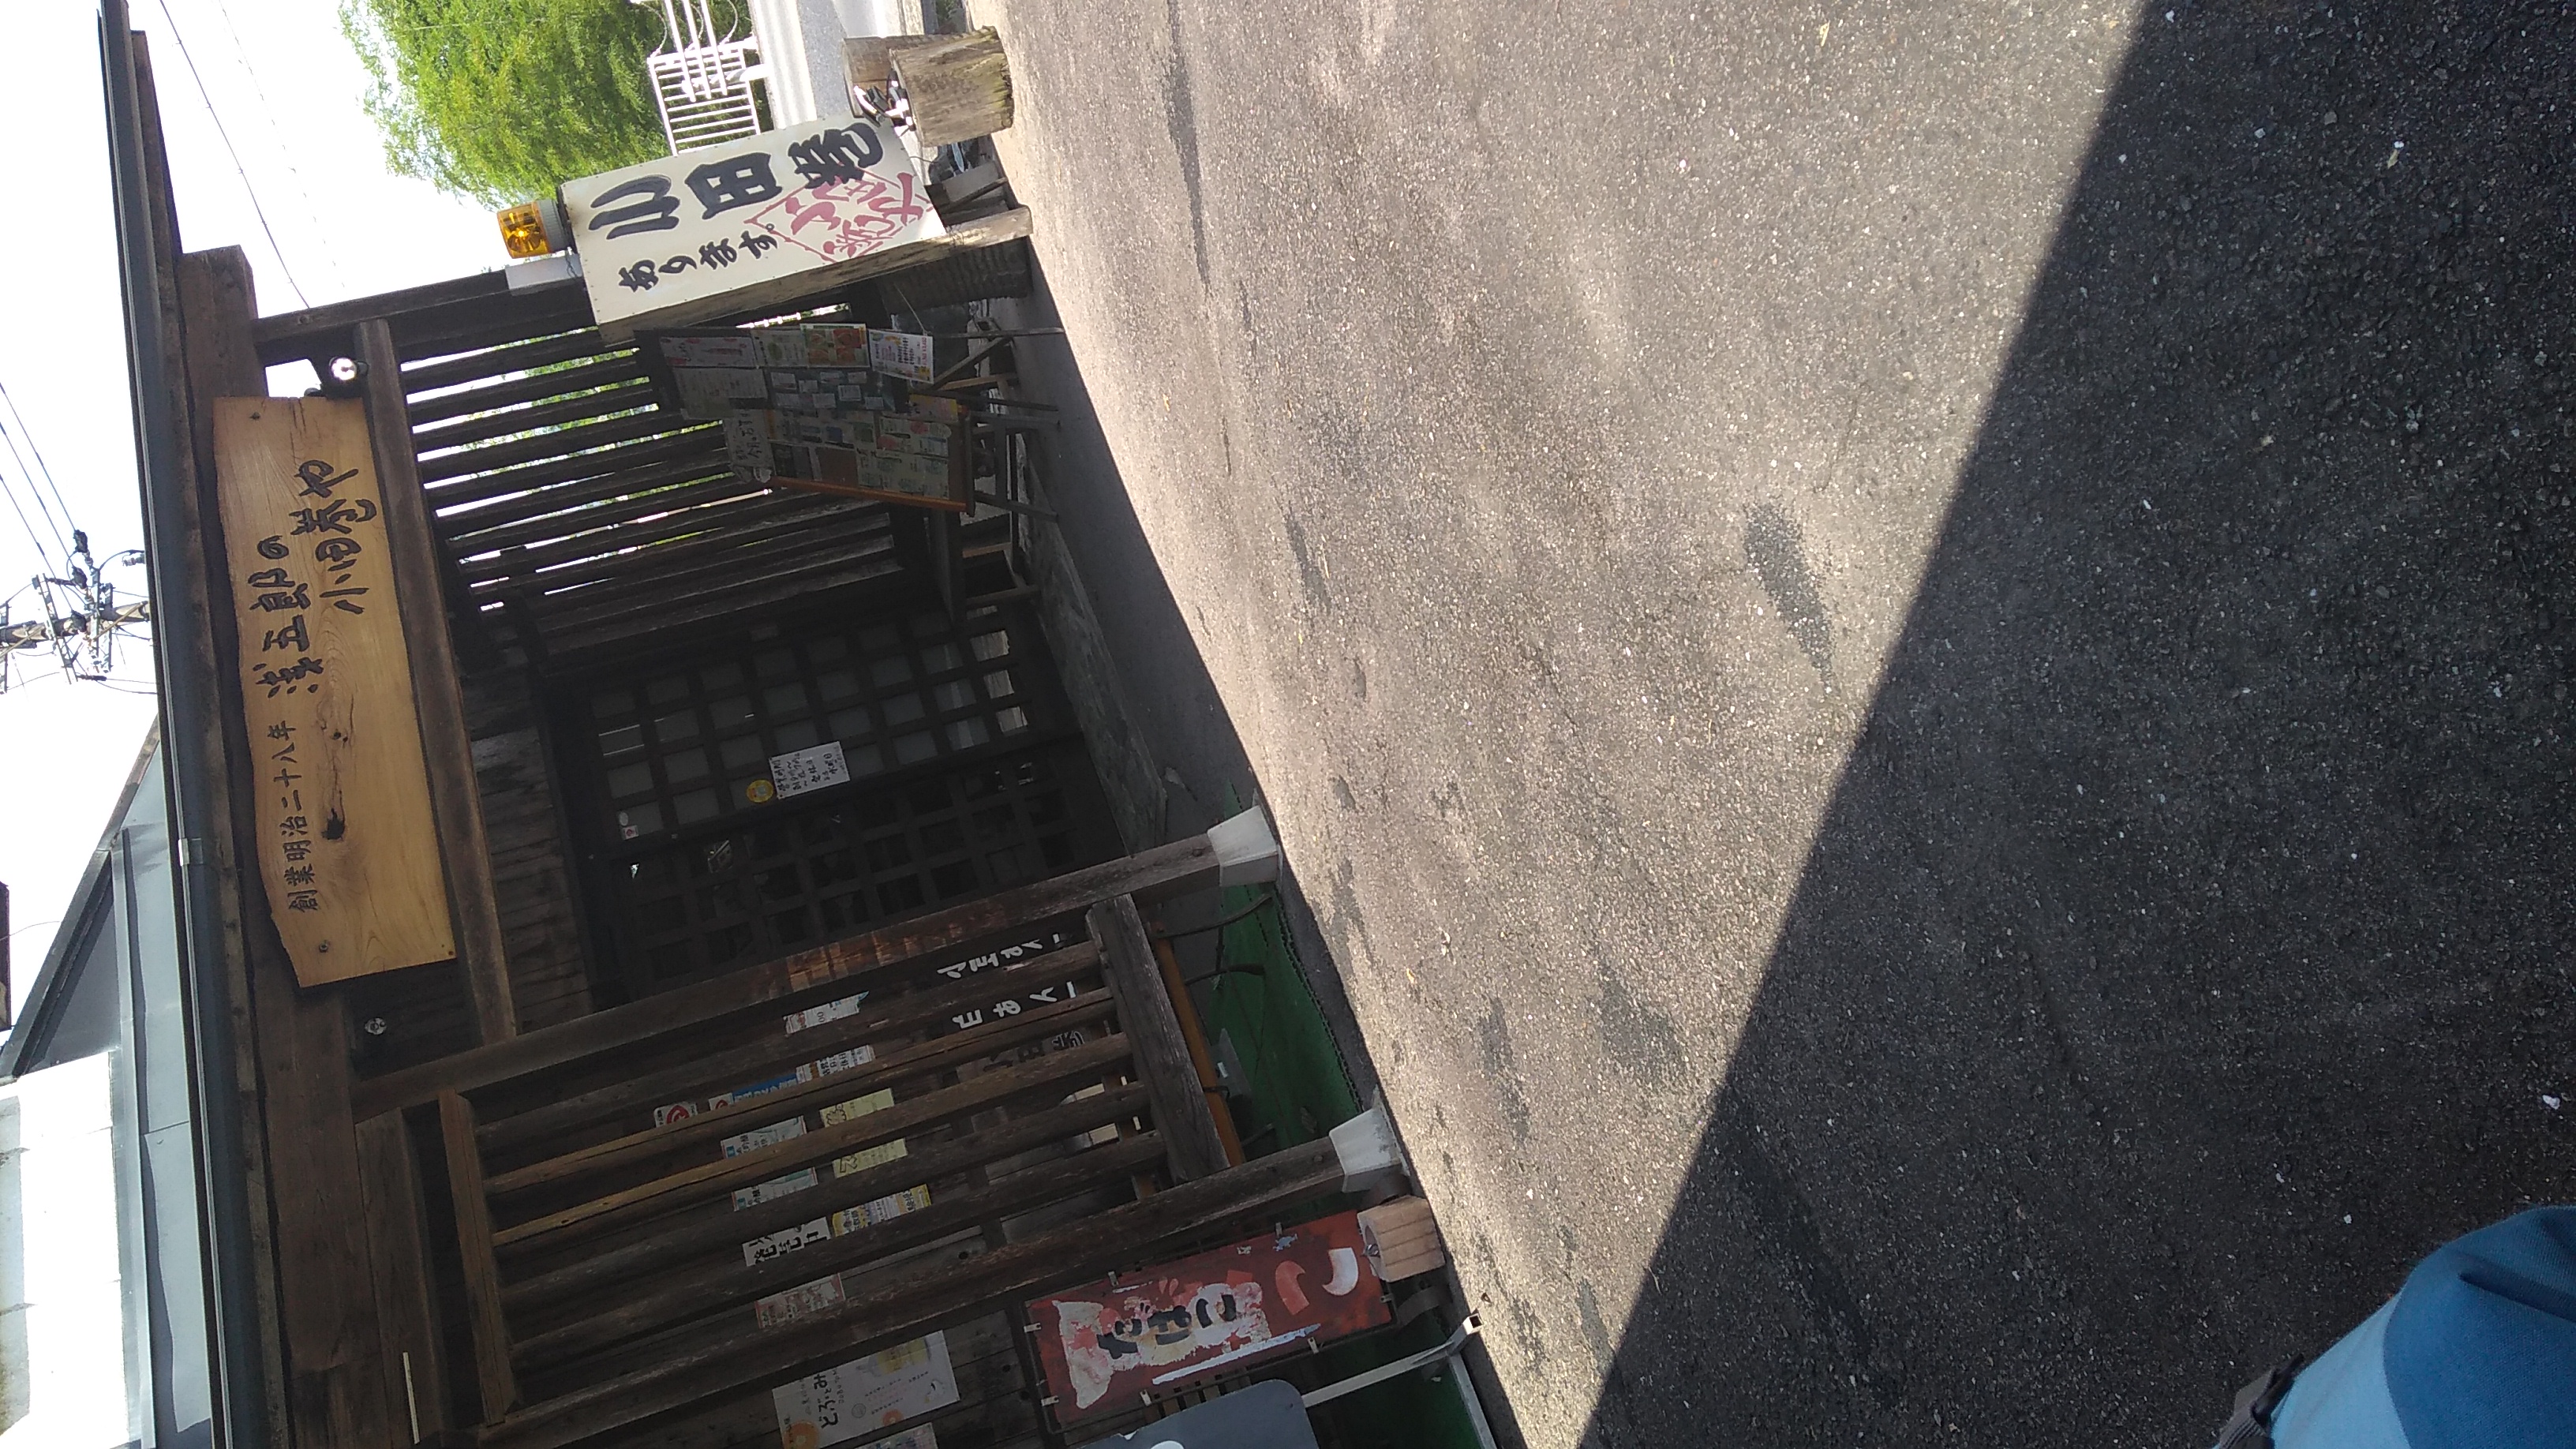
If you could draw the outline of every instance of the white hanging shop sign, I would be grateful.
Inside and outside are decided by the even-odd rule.
[[[890,125],[864,117],[790,127],[568,183],[561,196],[597,322],[607,323],[673,307],[945,234],[917,159]]]

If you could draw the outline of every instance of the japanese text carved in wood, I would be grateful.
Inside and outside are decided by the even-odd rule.
[[[230,399],[216,401],[215,431],[221,515],[238,631],[236,660],[257,801],[256,849],[272,915],[300,983],[307,986],[454,958],[454,938],[426,777],[418,718],[363,404],[339,399]]]

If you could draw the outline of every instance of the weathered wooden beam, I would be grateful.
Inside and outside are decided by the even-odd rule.
[[[693,1202],[721,1198],[738,1189],[904,1137],[927,1126],[976,1112],[1041,1088],[1099,1072],[1128,1059],[1132,1045],[1125,1037],[1114,1035],[1026,1063],[980,1074],[966,1081],[800,1136],[687,1169],[500,1229],[492,1235],[495,1248],[548,1245],[674,1211]]]
[[[719,466],[714,477],[692,477],[689,471],[676,470],[658,486],[640,494],[617,495],[583,506],[568,498],[554,511],[516,523],[485,523],[468,514],[440,520],[442,536],[461,557],[514,548],[531,548],[573,539],[621,523],[673,510],[691,509],[731,500],[766,496],[762,485],[743,482]]]
[[[404,375],[406,391],[416,396],[415,409],[433,408],[447,403],[448,398],[426,399],[417,395],[484,379],[498,378],[580,358],[609,357],[640,374],[643,370],[641,359],[607,345],[594,328],[586,328],[436,361],[407,364]],[[524,377],[520,382],[575,388],[597,385],[597,381],[576,381],[592,369],[586,366]],[[444,412],[414,412],[415,423],[429,416],[455,416]],[[494,389],[478,389],[454,396],[479,397]],[[557,392],[539,392],[532,396],[556,396]],[[492,404],[482,403],[466,411],[475,411]]]
[[[353,330],[364,321],[381,318],[392,325],[398,350],[404,358],[428,358],[587,327],[592,318],[586,291],[577,279],[513,292],[505,272],[488,273],[262,318],[259,325],[259,355],[264,366],[339,354],[354,355]]]
[[[422,480],[432,484],[535,462],[588,453],[615,444],[707,427],[706,423],[657,409],[627,413],[514,440],[440,453],[418,463]]]
[[[910,1184],[938,1180],[1062,1139],[1071,1134],[1133,1117],[1149,1104],[1144,1088],[1131,1084],[1018,1117],[981,1132],[928,1144],[897,1162],[846,1177],[825,1178],[815,1188],[736,1211],[661,1225],[649,1236],[508,1281],[504,1288],[504,1304],[516,1311],[569,1301],[585,1301],[610,1290],[660,1284],[668,1274],[692,1271],[682,1265],[714,1255],[716,1263],[739,1269],[739,1244],[870,1201]]]
[[[368,419],[406,645],[411,659],[413,692],[457,951],[481,1041],[487,1044],[516,1036],[518,1028],[492,877],[489,845],[464,713],[441,576],[442,561],[416,467],[390,328],[381,319],[362,322],[356,331],[365,378]]]
[[[1207,1177],[1228,1167],[1227,1151],[1200,1086],[1196,1068],[1133,899],[1123,894],[1090,908],[1091,935],[1101,943],[1106,974],[1119,1003],[1121,1026],[1135,1045],[1137,1065],[1154,1096],[1156,1125],[1168,1148],[1173,1174],[1183,1180]]]
[[[548,486],[522,496],[465,504],[440,501],[437,522],[443,536],[463,553],[502,545],[488,544],[475,535],[512,525],[554,528],[559,520],[579,516],[572,511],[611,500],[645,501],[648,496],[676,484],[708,480],[729,480],[733,477],[721,449],[688,452],[676,459]]]
[[[630,470],[678,459],[707,455],[722,459],[724,447],[720,424],[687,424],[688,430],[631,442],[594,452],[564,456],[439,483],[430,489],[433,504],[441,513],[456,506],[593,478],[624,474]]]
[[[1164,1148],[1152,1133],[1145,1133],[1058,1159],[887,1220],[819,1242],[748,1269],[737,1255],[654,1276],[645,1295],[602,1311],[588,1313],[559,1329],[520,1341],[521,1363],[531,1366],[560,1362],[642,1335],[666,1325],[739,1307],[834,1272],[857,1267],[991,1219],[1024,1212],[1107,1183],[1124,1181],[1161,1158]],[[1105,1098],[1089,1098],[1044,1114],[1052,1121],[1086,1121],[1103,1116]],[[932,1179],[921,1167],[927,1157],[886,1164],[896,1189]],[[1143,1094],[1139,1090],[1118,1099],[1132,1113]]]
[[[551,428],[658,404],[659,394],[639,369],[637,373],[593,390],[513,407],[474,411],[434,425],[422,425],[416,404],[412,409],[416,450],[427,456],[451,448],[469,447],[533,430]]]
[[[524,1408],[480,1431],[485,1449],[561,1449],[715,1397],[738,1387],[789,1378],[972,1315],[985,1307],[1079,1282],[1122,1264],[1144,1261],[1174,1240],[1225,1227],[1338,1188],[1342,1168],[1329,1140],[1318,1140],[1200,1179],[986,1253],[887,1274],[836,1306],[777,1325],[712,1339],[668,1360]]]
[[[752,318],[783,313],[856,284],[965,251],[1001,245],[1030,235],[1030,215],[1025,208],[1016,208],[965,224],[939,237],[908,243],[813,270],[804,271],[601,325],[601,333],[612,341],[627,341],[647,331],[712,323],[729,318]]]
[[[757,966],[363,1082],[356,1087],[357,1110],[364,1116],[435,1099],[444,1091],[469,1091],[570,1064],[610,1049],[635,1046],[675,1032],[701,1029],[712,1019],[757,1009],[801,993],[840,985],[878,969],[1003,932],[1012,927],[1078,911],[1118,894],[1156,899],[1218,883],[1221,874],[1217,846],[1206,836],[1196,836],[1068,874],[1000,892]]]
[[[467,1296],[469,1337],[473,1346],[484,1421],[499,1419],[517,1405],[518,1397],[508,1329],[503,1308],[491,1221],[475,1131],[475,1112],[470,1102],[455,1092],[438,1096],[439,1117]]]
[[[742,1130],[746,1123],[779,1118],[857,1096],[891,1083],[936,1072],[1029,1042],[1106,1015],[1114,1003],[1109,993],[1099,992],[924,1042],[857,1067],[776,1092],[766,1093],[660,1127],[650,1128],[491,1176],[487,1188],[495,1197],[539,1188],[713,1142]]]
[[[393,1443],[404,1444],[449,1427],[444,1337],[431,1282],[423,1194],[408,1123],[401,1114],[387,1114],[356,1124],[358,1158],[374,1272],[390,1424],[396,1428]]]
[[[258,841],[237,682],[220,661],[234,657],[236,619],[224,553],[213,446],[213,398],[264,394],[265,382],[251,337],[256,311],[251,267],[239,247],[184,255],[162,270],[164,335],[174,354],[163,358],[164,376],[184,380],[186,440],[174,459],[181,481],[169,492],[176,519],[153,524],[154,546],[167,548],[168,572],[187,604],[160,615],[162,668],[187,679],[184,693],[206,703],[195,739],[169,741],[176,771],[195,759],[208,766],[179,788],[201,790],[213,839],[192,887],[211,896],[217,924],[205,958],[191,963],[206,998],[197,1009],[220,1015],[229,1037],[229,1060],[198,1063],[208,1093],[224,1093],[223,1111],[209,1103],[207,1120],[238,1129],[239,1188],[209,1183],[228,1198],[211,1228],[223,1238],[214,1269],[249,1274],[250,1314],[240,1309],[241,1282],[224,1283],[226,1330],[260,1371],[257,1418],[283,1434],[291,1416],[286,1393],[286,1332],[279,1300],[278,1220],[270,1211],[274,1184],[260,1084],[261,1056],[247,921],[264,918],[264,907],[244,885],[244,866],[256,878]],[[131,37],[156,195],[165,205],[169,197],[143,35]],[[175,232],[156,238],[156,249],[176,246]]]
[[[858,1013],[794,1033],[766,1032],[759,1039],[630,1076],[497,1119],[482,1128],[485,1151],[495,1155],[562,1136],[585,1125],[620,1116],[641,1116],[654,1107],[752,1081],[853,1044],[899,1037],[1034,981],[1079,980],[1094,974],[1097,947],[1086,941],[955,982],[896,996]]]

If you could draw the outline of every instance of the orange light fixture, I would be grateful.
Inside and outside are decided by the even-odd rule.
[[[497,219],[508,256],[515,261],[546,256],[562,249],[565,229],[560,205],[549,199],[521,203],[498,212]]]

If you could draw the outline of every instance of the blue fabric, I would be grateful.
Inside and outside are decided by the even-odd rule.
[[[2388,1313],[2382,1352],[2387,1391],[2411,1449],[2568,1449],[2576,1444],[2576,1206],[2534,1209],[2456,1240],[2433,1253],[2410,1276]]]
[[[2396,1305],[2392,1299],[2300,1372],[2272,1418],[2274,1449],[2412,1449],[2393,1404],[2383,1368],[2383,1340]]]

